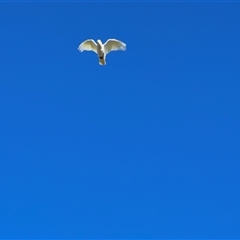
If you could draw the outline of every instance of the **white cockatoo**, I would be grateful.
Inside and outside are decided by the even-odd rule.
[[[126,44],[116,39],[108,39],[104,44],[100,41],[102,40],[97,40],[97,44],[93,39],[88,39],[81,43],[78,48],[79,51],[82,52],[85,50],[88,51],[94,51],[98,56],[100,65],[106,65],[106,56],[110,51],[123,50],[123,51],[126,50]]]

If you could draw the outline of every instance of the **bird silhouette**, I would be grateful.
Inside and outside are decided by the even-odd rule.
[[[89,39],[87,40],[86,40],[79,45],[78,49],[80,52],[87,51],[91,51],[95,52],[98,56],[100,65],[106,65],[106,56],[109,52],[114,51],[121,50],[125,51],[126,49],[126,44],[123,42],[116,39],[108,39],[104,44],[100,41],[102,40],[97,40],[97,44],[93,39]]]

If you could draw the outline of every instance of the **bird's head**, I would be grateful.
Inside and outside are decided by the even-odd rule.
[[[101,39],[100,41],[98,38],[97,43],[101,45],[102,44]]]

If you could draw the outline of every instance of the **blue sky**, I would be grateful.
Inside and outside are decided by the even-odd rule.
[[[0,7],[1,28],[0,49],[1,114],[0,217],[0,238],[46,238],[50,239],[57,238],[99,238],[103,239],[116,238],[140,239],[165,238],[240,238],[240,169],[240,109],[239,105],[240,73],[239,69],[240,57],[240,3],[146,2],[96,2],[92,3],[74,2],[37,2],[5,3],[1,2]],[[96,54],[92,52],[80,53],[77,49],[79,44],[89,38],[105,41],[109,38],[118,38],[127,44],[127,51],[111,52],[107,57],[107,66],[99,66]]]

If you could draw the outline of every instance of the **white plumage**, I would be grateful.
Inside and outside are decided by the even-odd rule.
[[[125,51],[126,49],[126,44],[123,42],[116,39],[108,39],[104,44],[100,41],[102,40],[97,40],[97,44],[93,39],[90,39],[86,40],[79,45],[78,49],[80,52],[87,51],[94,51],[98,56],[100,65],[106,65],[106,56],[108,53],[112,51],[121,50]]]

